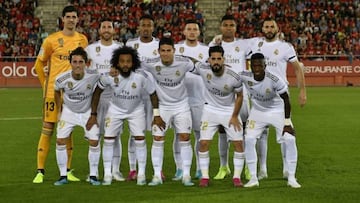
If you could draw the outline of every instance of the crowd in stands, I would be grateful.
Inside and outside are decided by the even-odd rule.
[[[293,44],[301,59],[324,59],[325,54],[328,59],[347,59],[351,60],[360,59],[360,0],[337,0],[331,1],[319,0],[231,0],[229,6],[225,13],[234,15],[238,21],[237,38],[247,38],[261,35],[261,26],[262,20],[268,17],[272,17],[278,22],[281,32],[281,38]],[[150,1],[136,0],[72,0],[68,3],[76,5],[80,12],[80,19],[78,31],[85,34],[91,43],[98,39],[97,31],[100,18],[110,18],[114,20],[117,34],[114,39],[125,42],[129,39],[137,36],[137,28],[140,16],[148,14],[153,16],[155,23],[155,30],[154,35],[160,38],[169,31],[176,42],[183,40],[182,30],[187,19],[197,19],[203,32],[205,20],[200,9],[197,5],[196,0],[154,0]],[[42,41],[48,34],[40,25],[40,20],[34,14],[36,0],[0,0],[0,56],[2,61],[7,60],[7,57],[34,56]]]
[[[12,61],[16,57],[20,57],[19,61],[20,60],[34,60],[33,56],[35,56],[36,48],[41,44],[40,37],[40,31],[41,27],[40,23],[40,19],[34,16],[34,13],[36,5],[36,0],[0,0],[0,61]]]
[[[302,59],[325,59],[318,55],[328,55],[327,59],[360,59],[360,0],[334,0],[334,1],[320,0],[231,0],[231,5],[226,12],[235,16],[238,21],[238,37],[245,38],[261,35],[261,21],[268,17],[274,18],[278,23],[284,40],[292,43]]]
[[[77,30],[88,36],[89,42],[90,43],[94,42],[98,37],[97,31],[99,24],[98,18],[111,18],[115,23],[115,27],[117,34],[114,39],[125,42],[129,39],[137,36],[137,28],[139,24],[139,20],[142,15],[147,14],[153,16],[155,24],[155,31],[154,35],[160,38],[162,37],[164,33],[170,32],[176,42],[183,39],[182,32],[186,19],[196,19],[201,26],[204,24],[204,19],[199,8],[196,7],[196,0],[156,0],[145,2],[141,0],[129,1],[107,0],[109,1],[97,0],[91,1],[71,1],[69,2],[79,7],[80,15],[80,22]]]

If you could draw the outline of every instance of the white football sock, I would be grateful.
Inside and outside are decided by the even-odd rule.
[[[290,176],[295,176],[297,164],[298,155],[295,136],[286,133],[284,134],[285,142],[285,147],[286,151],[285,152],[285,156],[287,164],[289,175]]]
[[[138,175],[141,176],[145,175],[146,162],[147,158],[147,153],[146,144],[145,140],[134,140],[136,148],[136,156],[138,163]]]
[[[122,147],[121,142],[120,135],[119,135],[115,137],[115,139],[113,151],[112,169],[112,172],[119,172],[120,168],[122,153]]]
[[[258,156],[259,161],[259,165],[260,171],[268,172],[267,171],[267,159],[268,141],[268,128],[266,128],[262,133],[262,134],[258,140],[257,141],[256,145]]]
[[[179,137],[174,131],[173,147],[173,155],[176,167],[176,169],[182,169],[182,164],[180,145]]]
[[[180,150],[182,162],[183,176],[184,177],[190,176],[190,170],[192,161],[193,153],[190,140],[188,141],[181,141],[179,142],[180,146]]]
[[[113,156],[114,144],[115,140],[113,139],[104,139],[102,152],[103,158],[104,172],[104,176],[110,176],[112,175],[111,171],[112,167],[112,162]]]
[[[248,168],[252,177],[257,177],[257,154],[255,146],[256,144],[256,138],[254,137],[246,137],[245,146],[245,153],[246,163],[248,166]]]
[[[100,145],[99,143],[96,147],[90,146],[89,147],[88,157],[90,173],[90,176],[98,176],[98,168],[100,156]]]
[[[133,136],[130,136],[128,142],[128,158],[130,171],[132,171],[136,170],[136,163],[135,144]]]
[[[151,155],[153,167],[154,173],[154,175],[160,178],[161,177],[161,173],[163,161],[164,151],[164,141],[157,141],[153,140],[153,142],[151,150]]]
[[[195,138],[194,147],[195,158],[196,160],[195,159],[196,163],[196,171],[200,170],[199,157],[199,156],[200,140],[199,142],[200,138],[200,131],[194,131]]]
[[[229,144],[227,138],[226,133],[219,133],[219,141],[218,145],[219,149],[220,166],[222,167],[224,166],[228,166],[229,150]]]
[[[202,178],[206,178],[209,179],[209,166],[210,162],[209,151],[204,152],[200,152],[199,150],[199,162],[202,175]]]
[[[67,161],[68,157],[67,156],[66,145],[60,145],[56,144],[56,154],[57,164],[60,172],[60,176],[67,176]]]
[[[240,178],[240,176],[242,172],[243,166],[244,168],[245,153],[243,152],[235,152],[234,150],[233,164],[234,162],[234,174],[233,178]]]

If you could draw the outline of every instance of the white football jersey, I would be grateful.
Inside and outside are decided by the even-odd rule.
[[[98,72],[102,75],[108,74],[110,72],[111,64],[110,62],[112,57],[113,51],[118,48],[123,46],[123,43],[122,43],[115,41],[109,46],[102,45],[100,41],[101,40],[98,41],[93,43],[87,46],[85,49],[88,55],[88,59],[91,60],[91,64],[90,64],[89,68],[98,70]],[[101,98],[110,98],[111,96],[111,92],[109,88],[108,88],[101,94]]]
[[[223,75],[219,77],[214,75],[209,64],[199,63],[195,63],[196,73],[200,74],[206,89],[205,94],[205,101],[207,105],[207,108],[211,108],[216,111],[224,111],[231,112],[234,110],[235,94],[242,91],[242,83],[240,79],[240,76],[229,67],[225,67]]]
[[[283,80],[287,82],[286,72],[287,68],[287,62],[294,62],[298,60],[295,49],[294,49],[293,45],[289,43],[279,39],[272,42],[267,42],[264,37],[254,37],[256,38],[251,38],[250,47],[248,52],[247,57],[250,58],[252,54],[261,52],[265,57],[266,63],[266,70],[278,76]]]
[[[70,109],[72,111],[76,113],[83,113],[89,110],[91,106],[91,102],[94,89],[100,77],[100,76],[96,70],[89,69],[85,69],[84,77],[80,80],[75,80],[71,74],[72,70],[69,70],[61,74],[56,78],[55,85],[55,90],[58,91],[63,90],[63,105]]]
[[[288,91],[287,83],[280,78],[266,70],[264,80],[260,81],[256,81],[252,72],[242,72],[240,75],[241,80],[243,81],[243,85],[246,87],[252,103],[252,107],[262,112],[284,112],[284,104],[283,100],[279,95],[284,93]]]
[[[163,65],[161,61],[160,57],[155,58],[146,60],[145,63],[142,63],[142,68],[152,74],[155,81],[156,91],[159,98],[159,103],[164,109],[173,110],[178,106],[182,106],[188,103],[188,96],[186,88],[184,84],[184,78],[186,73],[194,69],[194,65],[192,61],[188,58],[174,55],[174,60],[172,64],[168,66]]]
[[[138,37],[136,38],[130,39],[126,42],[126,46],[132,47],[133,48],[137,50],[140,60],[141,61],[147,60],[145,59],[148,58],[154,58],[158,56],[159,56],[158,51],[159,45],[159,41],[157,38],[153,38],[151,42],[147,43],[141,42],[140,38]]]
[[[200,76],[190,73],[186,73],[185,78],[185,85],[187,89],[189,101],[189,105],[192,106],[200,106],[204,104],[204,85],[200,77]],[[198,42],[197,46],[193,47],[186,45],[185,41],[182,41],[175,45],[175,54],[185,56],[191,57],[202,62],[206,62],[208,58],[208,46],[202,43]]]
[[[140,71],[137,72],[132,72],[129,77],[125,78],[120,75],[114,77],[107,75],[101,76],[98,85],[101,89],[108,87],[112,88],[112,96],[110,102],[118,107],[118,111],[124,114],[128,114],[134,111],[139,109],[144,110],[144,104],[141,96],[143,91],[146,91],[149,95],[155,92],[155,88],[151,81],[148,79],[146,74]]]
[[[224,63],[228,65],[232,68],[233,68],[235,72],[239,73],[245,70],[246,70],[246,55],[249,51],[249,44],[248,39],[236,39],[232,42],[226,42],[222,41],[221,44],[224,50],[224,55],[225,61]],[[208,47],[214,46],[217,45],[211,42]]]

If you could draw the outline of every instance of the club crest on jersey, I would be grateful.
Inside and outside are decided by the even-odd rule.
[[[153,55],[156,56],[158,52],[157,52],[156,48],[153,52]]]
[[[97,54],[98,57],[100,54],[101,47],[99,46],[97,46],[95,50]]]
[[[252,81],[248,81],[248,85],[251,86],[253,86],[254,85]]]
[[[73,87],[73,83],[72,82],[68,82],[67,85],[69,89],[72,89]]]
[[[208,81],[209,82],[212,78],[212,76],[209,72],[206,77]]]
[[[58,123],[59,129],[62,129],[65,125],[65,121],[64,120],[60,120]]]
[[[235,47],[235,51],[238,52],[240,51],[240,49],[237,45],[237,47]]]
[[[179,52],[182,53],[184,52],[184,47],[180,47]]]
[[[229,88],[227,84],[224,85],[224,90],[229,91]]]
[[[203,59],[203,54],[201,52],[198,56],[199,59]]]
[[[118,77],[114,77],[114,82],[116,87],[118,87],[119,79]]]
[[[277,49],[275,49],[274,54],[277,55],[279,54],[279,50]]]
[[[64,39],[62,38],[58,38],[58,42],[60,47],[63,47],[64,45]]]
[[[87,89],[91,90],[92,88],[91,84],[88,84],[87,87]]]
[[[135,49],[138,49],[139,48],[139,44],[137,43],[135,43],[134,46]]]
[[[158,73],[156,74],[160,75],[161,67],[160,66],[156,66],[155,69]]]
[[[267,95],[271,93],[271,91],[268,87],[265,91],[265,92]]]
[[[177,70],[175,74],[176,76],[180,76],[181,74],[179,70]]]
[[[133,89],[136,89],[137,87],[136,83],[134,81],[131,86]]]
[[[258,45],[258,51],[260,51],[260,49],[263,45],[263,42],[259,42]]]

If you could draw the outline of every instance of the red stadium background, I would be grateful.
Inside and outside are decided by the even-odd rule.
[[[306,86],[338,86],[353,85],[360,86],[360,61],[354,61],[351,63],[347,60],[337,60],[335,61],[302,61],[305,66],[304,70],[306,82]],[[34,62],[0,62],[0,87],[40,87],[34,67]],[[296,86],[296,77],[293,69],[289,63],[288,72],[288,79],[291,86]]]

